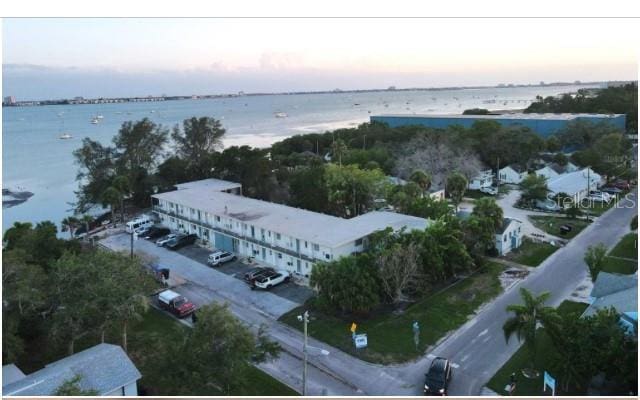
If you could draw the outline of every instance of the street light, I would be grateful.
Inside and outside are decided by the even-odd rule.
[[[307,370],[307,339],[308,337],[307,328],[309,320],[309,314],[306,310],[302,315],[298,315],[298,320],[303,322],[304,330],[303,354],[303,372],[302,395],[305,396],[306,394]]]

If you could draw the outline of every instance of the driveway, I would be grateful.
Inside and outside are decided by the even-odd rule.
[[[303,304],[306,296],[310,293],[310,289],[297,286],[292,283],[284,284],[290,288],[279,290],[280,295],[275,291],[253,291],[239,278],[244,274],[239,262],[234,264],[238,267],[236,272],[229,274],[223,273],[204,264],[199,260],[194,260],[209,252],[203,249],[184,248],[178,251],[171,251],[163,247],[158,247],[154,243],[142,239],[134,242],[134,249],[137,254],[141,252],[155,259],[156,264],[163,268],[169,268],[171,274],[176,274],[188,281],[195,283],[212,291],[221,292],[234,301],[276,319],[290,310]],[[126,234],[118,234],[106,238],[100,241],[101,244],[115,251],[130,251],[130,236]],[[288,293],[296,293],[293,297],[303,301],[292,300],[282,296]],[[187,257],[184,253],[188,254],[192,257]],[[297,293],[297,288],[302,294]],[[233,268],[232,265],[226,268]]]
[[[564,242],[567,240],[556,236],[548,234],[544,231],[534,226],[527,216],[532,215],[538,215],[545,216],[556,215],[556,214],[519,209],[514,207],[522,192],[514,189],[496,200],[497,204],[503,209],[504,216],[517,219],[523,222],[523,233],[526,235],[541,238],[545,241],[557,241]]]

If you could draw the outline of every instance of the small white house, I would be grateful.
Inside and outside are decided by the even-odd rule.
[[[589,168],[585,168],[585,169],[563,174],[556,177],[548,181],[547,185],[549,190],[549,198],[560,193],[564,193],[573,198],[575,202],[580,202],[581,200],[589,195],[589,191],[596,190],[602,181],[602,177]]]
[[[548,165],[544,167],[535,171],[535,175],[540,176],[544,176],[548,181],[561,175]]]
[[[445,190],[443,189],[429,189],[429,196],[434,200],[440,201],[444,201],[445,199]]]
[[[496,231],[495,240],[495,246],[500,256],[502,256],[519,247],[522,243],[522,223],[520,220],[512,218],[504,218],[503,223],[499,230]]]
[[[499,170],[499,179],[500,183],[515,184],[519,184],[527,175],[527,171],[523,168],[517,165],[509,165]]]
[[[468,189],[477,190],[487,187],[492,186],[493,174],[491,170],[486,170],[481,172],[470,180],[468,184]]]

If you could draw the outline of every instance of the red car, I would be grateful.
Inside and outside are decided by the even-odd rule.
[[[617,188],[623,190],[630,190],[630,185],[628,182],[624,181],[619,181],[614,184],[614,186]]]
[[[185,317],[193,313],[196,309],[195,305],[189,301],[183,296],[177,293],[170,290],[166,290],[158,294],[158,300],[161,307],[169,311],[178,317],[181,318]]]

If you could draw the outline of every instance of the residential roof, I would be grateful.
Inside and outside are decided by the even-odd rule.
[[[587,172],[587,168],[582,170],[580,170],[559,175],[550,179],[547,184],[548,189],[553,193],[559,193],[563,192],[569,195],[573,195],[583,190],[587,190],[587,176],[588,174],[592,185],[600,180],[600,175],[592,171]]]
[[[601,272],[598,275],[591,293],[591,296],[596,298],[601,297],[624,290],[635,287],[637,287],[637,275],[629,275],[613,273]]]
[[[592,304],[587,308],[583,314],[585,316],[594,315],[599,310],[609,308],[613,308],[620,313],[631,314],[636,313],[636,319],[637,317],[637,275],[626,275],[600,272],[597,278],[591,293],[591,297],[595,298]]]
[[[228,181],[212,178],[205,179],[177,184],[174,186],[179,190],[198,188],[207,188],[213,190],[222,191],[239,188],[243,185],[239,183]]]
[[[518,164],[511,164],[502,168],[501,170],[503,170],[507,168],[511,168],[513,170],[518,173],[521,173],[526,171],[527,170],[520,165]]]
[[[52,395],[61,385],[77,376],[81,377],[78,384],[82,390],[95,390],[101,395],[105,395],[121,387],[134,382],[141,378],[140,373],[120,346],[103,343],[88,349],[47,365],[42,369],[26,376],[21,379],[2,386],[2,396],[45,396]]]
[[[376,115],[376,117],[428,118],[484,119],[491,119],[530,120],[565,120],[567,121],[579,118],[617,118],[626,114],[613,114],[563,113],[512,113],[514,114],[484,115],[473,115],[451,114],[388,114]]]
[[[15,364],[10,364],[2,366],[2,381],[3,385],[7,385],[14,382],[18,381],[26,376]]]
[[[500,235],[504,233],[512,223],[523,223],[519,220],[514,218],[503,218],[503,222],[501,226],[497,231],[496,229],[496,234]]]
[[[375,211],[349,219],[341,218],[288,206],[212,190],[200,187],[187,190],[180,190],[153,195],[153,197],[221,216],[227,215],[232,218],[249,223],[255,226],[330,247],[336,247],[359,239],[379,230],[389,227],[396,229],[404,227],[411,229],[425,229],[430,222],[426,219],[390,212]]]

